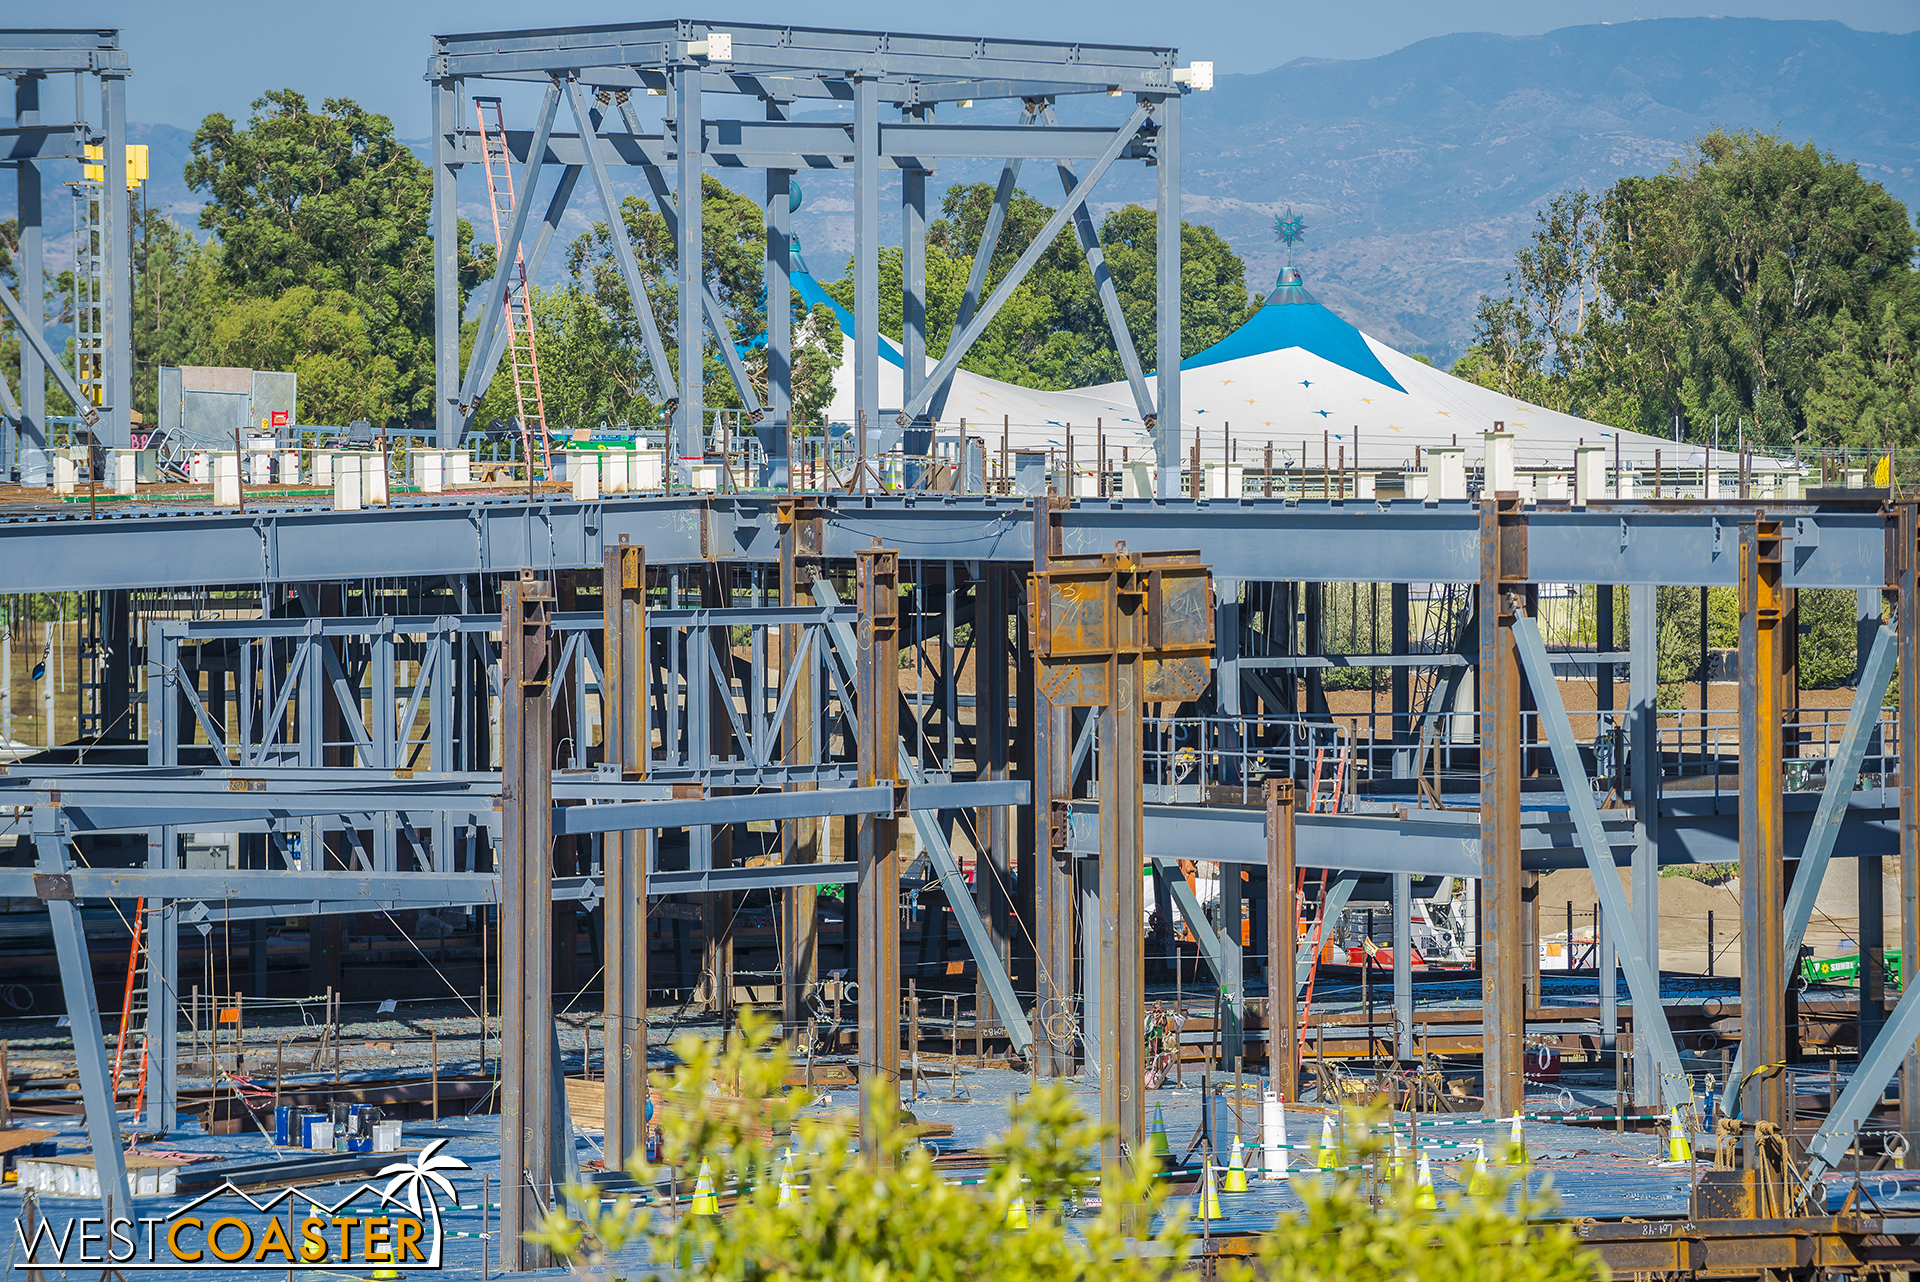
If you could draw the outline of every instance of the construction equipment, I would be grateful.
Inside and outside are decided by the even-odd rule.
[[[541,475],[551,475],[550,446],[539,373],[532,301],[522,254],[517,250],[513,265],[498,264],[495,269],[508,274],[501,322],[508,328],[507,356],[513,381],[522,445],[530,479],[536,466]],[[499,97],[475,97],[474,102],[479,125],[496,245],[504,244],[504,225],[512,221],[516,197],[504,127],[502,103]]]

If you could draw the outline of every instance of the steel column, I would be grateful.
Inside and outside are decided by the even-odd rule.
[[[647,1008],[647,876],[654,833],[649,830],[608,834],[603,843],[604,890],[603,967],[603,1077],[605,1085],[605,1151],[609,1168],[620,1166],[645,1141]],[[619,768],[623,779],[645,779],[650,745],[644,550],[624,542],[604,552],[602,590],[603,630],[602,731],[604,759]]]
[[[102,201],[101,253],[105,262],[102,306],[106,337],[103,355],[102,392],[107,404],[102,411],[103,423],[95,426],[104,446],[122,448],[129,447],[133,393],[133,329],[131,247],[131,214],[126,165],[126,72],[102,70],[99,74],[105,129]]]
[[[855,844],[859,875],[857,887],[860,1081],[867,1110],[884,1097],[897,1107],[900,1050],[899,1011],[900,996],[898,820],[893,814],[857,816]],[[857,734],[860,787],[899,784],[899,699],[898,686],[899,616],[899,559],[897,551],[876,549],[857,555],[858,657],[856,669]],[[871,1160],[886,1160],[866,1113],[862,1113],[861,1150]]]
[[[1072,859],[1065,850],[1064,818],[1057,807],[1073,794],[1074,773],[1070,748],[1072,709],[1053,705],[1038,686],[1042,673],[1038,664],[1030,664],[1029,677],[1035,686],[1023,707],[1032,711],[1031,724],[1020,727],[1030,755],[1033,786],[1031,865],[1020,870],[1031,891],[1036,970],[1036,1044],[1040,1047],[1035,1071],[1043,1076],[1071,1076],[1075,1067],[1071,1041],[1056,1034],[1074,1026],[1076,1009],[1073,960],[1076,878]],[[1042,496],[1034,498],[1033,515],[1034,569],[1044,570],[1049,557],[1060,552],[1060,525],[1048,501]],[[1011,908],[1002,889],[994,909],[1004,923],[1011,921]],[[1098,998],[1090,986],[1081,995],[1080,1008],[1089,1011]],[[1029,634],[1027,648],[1030,654],[1041,643]],[[1109,1060],[1098,1058],[1102,1081]],[[1091,1046],[1096,1040],[1088,1028],[1082,1032]],[[1097,961],[1102,977],[1114,973]],[[1031,609],[1025,626],[1032,630]],[[1102,1017],[1101,1028],[1113,1021]]]
[[[879,117],[878,82],[871,78],[858,78],[854,84],[855,191],[853,276],[854,296],[854,327],[853,342],[855,438],[859,488],[866,489],[869,434],[878,428],[880,405],[880,348],[878,308],[879,202]]]
[[[674,70],[675,126],[678,145],[677,180],[679,222],[677,244],[678,272],[678,407],[674,417],[676,459],[693,459],[704,456],[704,303],[705,281],[702,194],[704,132],[701,67],[689,62]]]
[[[571,1151],[571,1136],[556,1125],[557,1065],[553,1054],[552,921],[551,719],[547,701],[553,661],[550,627],[554,601],[550,586],[526,572],[504,585],[501,666],[503,714],[501,961],[502,984],[501,1263],[505,1271],[547,1268],[550,1252],[523,1239],[554,1203],[553,1187]]]
[[[792,341],[791,274],[791,171],[775,169],[766,172],[766,239],[763,277],[769,302],[767,310],[767,417],[755,428],[766,463],[758,480],[763,487],[791,490],[792,423],[791,370]],[[770,120],[784,115],[784,105],[769,100],[766,110]]]
[[[1522,1072],[1526,1051],[1525,972],[1520,914],[1520,666],[1513,642],[1513,623],[1518,607],[1517,594],[1527,576],[1527,527],[1518,496],[1506,494],[1480,501],[1480,892],[1481,968],[1486,1045],[1484,1077],[1487,1109],[1502,1117],[1519,1112],[1526,1104],[1526,1082]]]
[[[1392,917],[1393,939],[1392,978],[1395,1036],[1395,1058],[1403,1064],[1414,1060],[1414,1006],[1411,958],[1413,949],[1411,923],[1412,875],[1398,872],[1392,876]]]
[[[1787,1069],[1786,982],[1782,904],[1784,893],[1780,673],[1783,648],[1783,541],[1779,521],[1757,518],[1740,524],[1740,620],[1741,638],[1739,847],[1740,851],[1743,1049],[1749,1065],[1738,1106],[1742,1120],[1770,1122],[1786,1130],[1792,1126]],[[1751,1137],[1746,1148],[1748,1164],[1758,1166],[1760,1157]]]
[[[1905,502],[1896,505],[1892,531],[1897,620],[1899,709],[1898,713],[1901,936],[1903,968],[1906,957],[1920,958],[1920,569],[1920,504]],[[1910,1042],[1900,1075],[1900,1127],[1911,1152],[1920,1152],[1920,1042]],[[1903,970],[1903,1004],[1920,988]]]
[[[1182,461],[1181,398],[1181,308],[1182,246],[1180,98],[1177,94],[1158,100],[1156,112],[1159,129],[1156,148],[1157,181],[1156,224],[1156,361],[1158,373],[1158,413],[1152,427],[1158,473],[1157,498],[1167,500],[1178,497]]]
[[[1290,1103],[1298,1098],[1299,1007],[1294,961],[1299,939],[1299,927],[1294,838],[1295,786],[1291,779],[1269,777],[1265,782],[1268,916],[1268,980],[1269,1008],[1267,1018],[1269,1069],[1279,1099]]]
[[[1101,766],[1099,820],[1100,992],[1087,994],[1103,1008],[1099,1036],[1101,1122],[1109,1130],[1102,1143],[1103,1168],[1112,1171],[1141,1151],[1145,1132],[1143,1031],[1145,1018],[1144,944],[1141,907],[1141,871],[1145,859],[1142,778],[1142,701],[1145,696],[1145,593],[1119,595],[1121,640],[1135,648],[1115,655],[1112,704],[1102,710],[1099,726]]]
[[[1637,584],[1629,586],[1629,700],[1627,732],[1631,789],[1636,829],[1636,847],[1631,860],[1632,913],[1616,922],[1621,939],[1631,930],[1657,972],[1660,953],[1659,892],[1659,864],[1661,769],[1657,734],[1658,664],[1657,592],[1653,585]],[[1633,1056],[1634,1103],[1647,1108],[1658,1106],[1658,1074],[1643,1039],[1635,1038]]]

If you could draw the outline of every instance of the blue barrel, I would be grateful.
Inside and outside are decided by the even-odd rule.
[[[300,1116],[300,1148],[311,1149],[314,1145],[313,1127],[317,1124],[326,1122],[330,1119],[323,1113],[307,1113]]]
[[[293,1124],[294,1108],[288,1104],[275,1107],[274,1140],[277,1146],[286,1147],[292,1144],[291,1128]]]

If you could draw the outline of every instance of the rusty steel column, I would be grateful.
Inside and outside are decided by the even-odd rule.
[[[1280,1101],[1294,1102],[1298,1094],[1298,1007],[1295,965],[1299,934],[1295,854],[1295,784],[1290,778],[1268,778],[1265,783],[1267,861],[1267,929],[1269,1006],[1267,1024],[1269,1070]]]
[[[1741,958],[1742,1058],[1748,1072],[1736,1105],[1743,1120],[1791,1128],[1790,1083],[1784,1066],[1787,1052],[1783,906],[1784,897],[1781,669],[1784,617],[1781,522],[1757,517],[1740,525],[1740,781],[1739,848],[1741,891]],[[1746,1150],[1749,1165],[1758,1165],[1755,1145],[1750,1133]]]
[[[646,1093],[647,919],[647,878],[653,835],[649,830],[607,834],[604,847],[603,1011],[605,1104],[605,1151],[608,1168],[617,1170],[644,1141]],[[644,780],[650,751],[644,551],[621,536],[619,545],[604,549],[602,593],[603,619],[603,745],[606,762],[617,765],[624,780]]]
[[[1139,1151],[1145,1134],[1143,1062],[1145,964],[1141,888],[1145,851],[1142,782],[1142,705],[1148,701],[1188,701],[1204,690],[1214,641],[1212,587],[1206,567],[1191,553],[1128,554],[1122,543],[1112,555],[1055,557],[1029,580],[1029,628],[1039,672],[1037,687],[1052,709],[1086,707],[1100,710],[1098,800],[1098,939],[1089,968],[1097,964],[1097,991],[1085,995],[1090,1009],[1098,1009],[1097,1057],[1100,1069],[1101,1119],[1110,1132],[1103,1142],[1103,1170],[1116,1172]]]
[[[547,698],[553,663],[550,624],[554,601],[550,586],[523,570],[519,579],[504,584],[501,655],[503,708],[501,963],[502,983],[501,1262],[504,1271],[514,1272],[549,1267],[550,1252],[523,1240],[552,1204],[553,1185],[571,1148],[571,1137],[555,1124],[560,1085],[554,1078],[553,1024],[551,720]]]
[[[807,1024],[806,997],[817,976],[817,889],[810,885],[782,889],[782,1017],[785,1036],[796,1045]],[[781,628],[780,672],[783,685],[796,662],[805,666],[795,680],[782,733],[785,760],[792,766],[812,765],[820,761],[820,651],[805,644],[807,631],[802,625]],[[821,527],[818,514],[804,504],[782,505],[780,597],[782,607],[811,605]],[[811,864],[821,860],[821,837],[826,821],[815,819],[784,820],[781,826],[783,864]],[[816,790],[815,782],[790,784],[794,791]]]
[[[888,1092],[897,1106],[900,1050],[900,996],[898,819],[892,814],[856,816],[858,956],[859,1074],[865,1107]],[[857,554],[858,661],[856,678],[858,774],[860,787],[899,784],[898,597],[899,553],[877,548]],[[870,1159],[884,1160],[863,1112],[861,1130],[861,1152]]]
[[[1146,663],[1138,648],[1144,641],[1145,593],[1123,586],[1115,595],[1124,650],[1114,659],[1113,704],[1102,710],[1098,732],[1102,775],[1099,781],[1099,895],[1102,919],[1099,933],[1100,1003],[1099,1045],[1101,1118],[1115,1133],[1103,1143],[1103,1165],[1114,1170],[1123,1157],[1141,1152],[1145,1131],[1144,1096],[1144,938],[1141,897],[1142,869],[1145,855],[1141,746]]]
[[[1915,982],[1906,975],[1906,958],[1920,958],[1920,570],[1920,505],[1904,501],[1897,506],[1891,536],[1896,540],[1891,559],[1896,591],[1899,708],[1898,717],[1900,869],[1902,984]],[[1920,1046],[1916,1046],[1903,1061],[1900,1080],[1900,1127],[1911,1152],[1920,1152]]]
[[[1524,1105],[1524,981],[1520,809],[1521,762],[1520,671],[1512,635],[1518,591],[1527,574],[1527,527],[1517,494],[1503,493],[1481,502],[1480,545],[1481,556],[1479,661],[1481,722],[1480,759],[1481,911],[1483,999],[1483,1068],[1485,1107],[1499,1117],[1521,1112]]]
[[[1071,707],[1054,705],[1037,689],[1028,705],[1032,710],[1031,724],[1020,727],[1030,748],[1034,791],[1032,865],[1020,871],[1031,888],[1036,988],[1034,1070],[1039,1077],[1070,1076],[1075,1066],[1070,1034],[1077,1027],[1073,962],[1076,880],[1073,861],[1066,851],[1066,800],[1072,793]],[[1044,495],[1034,498],[1034,568],[1041,571],[1060,548],[1061,531],[1053,506]],[[1031,678],[1038,684],[1042,670],[1035,664]],[[1101,1056],[1103,1082],[1107,1060]]]

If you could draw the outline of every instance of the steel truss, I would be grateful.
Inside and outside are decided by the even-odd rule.
[[[505,131],[505,146],[519,200],[497,250],[502,264],[523,260],[536,274],[581,177],[591,181],[634,307],[649,368],[669,412],[672,448],[682,470],[705,454],[703,353],[708,329],[754,424],[768,462],[761,484],[785,485],[789,439],[791,333],[785,305],[769,307],[767,402],[763,407],[701,268],[701,180],[707,169],[765,171],[767,297],[784,299],[791,267],[787,196],[795,173],[823,168],[852,170],[855,180],[853,367],[860,457],[886,412],[912,434],[937,425],[957,365],[1061,230],[1071,223],[1088,259],[1143,422],[1153,431],[1163,495],[1177,492],[1181,459],[1178,362],[1163,361],[1151,396],[1086,210],[1086,200],[1117,161],[1144,161],[1157,171],[1157,351],[1178,353],[1180,346],[1179,120],[1183,94],[1211,85],[1211,65],[1180,68],[1175,49],[990,40],[677,20],[615,26],[436,36],[427,74],[433,92],[438,425],[443,446],[462,437],[504,351],[510,328],[502,323],[508,272],[500,272],[485,291],[472,358],[460,370],[455,188],[462,167],[485,164],[485,141],[468,124],[462,98],[477,84],[513,80],[547,87],[530,129]],[[926,368],[925,181],[942,159],[999,159],[1005,167],[954,339],[931,371]],[[610,181],[614,169],[640,169],[676,244],[678,300],[671,335],[662,335]],[[880,405],[879,266],[882,172],[902,175],[904,405]],[[1065,192],[1064,201],[989,297],[980,297],[1020,164],[1027,159],[1054,161]],[[1124,115],[1111,127],[1060,126],[1052,105],[1073,94],[1129,99]],[[940,112],[997,100],[1019,100],[1024,111],[1017,125],[947,123]],[[671,105],[661,133],[645,133],[629,95],[663,94]],[[560,172],[530,249],[526,248],[537,186],[548,167]],[[604,130],[609,111],[620,114],[623,130]],[[556,129],[563,103],[574,130]]]
[[[13,81],[15,125],[8,130],[10,145],[0,164],[14,170],[20,228],[17,264],[18,296],[0,285],[0,305],[23,338],[19,395],[0,377],[0,418],[19,435],[19,457],[10,458],[6,439],[0,439],[0,481],[17,468],[23,485],[47,485],[52,480],[44,383],[49,373],[106,447],[129,446],[132,367],[132,277],[128,249],[131,212],[126,181],[126,81],[131,69],[117,30],[0,30],[0,73]],[[53,161],[89,162],[87,147],[101,147],[102,186],[98,251],[102,283],[101,311],[105,332],[99,374],[104,404],[84,394],[48,340],[41,288],[44,273],[45,163]],[[84,77],[98,81],[101,122],[49,120],[41,99],[48,75],[74,76],[76,105],[83,101]]]

